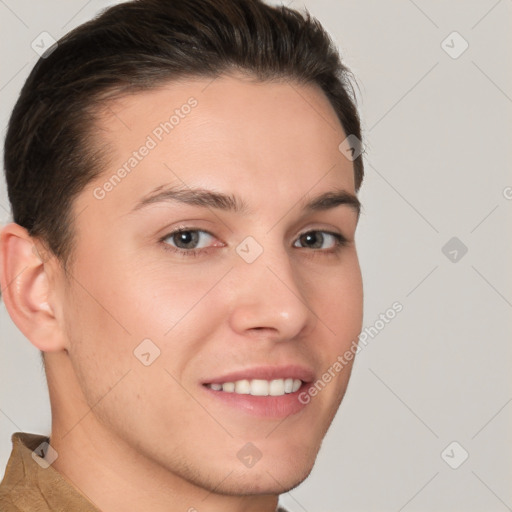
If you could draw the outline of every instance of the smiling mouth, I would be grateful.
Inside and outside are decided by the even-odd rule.
[[[302,386],[303,381],[299,379],[287,378],[285,379],[275,379],[271,380],[257,379],[244,379],[231,382],[217,383],[206,383],[205,386],[215,391],[246,395],[259,396],[281,396],[296,392]]]

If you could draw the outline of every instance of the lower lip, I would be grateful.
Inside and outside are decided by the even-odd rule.
[[[299,395],[307,389],[308,383],[303,383],[299,389],[295,392],[279,396],[255,396],[247,394],[239,394],[232,392],[217,391],[205,386],[202,386],[212,399],[221,401],[228,405],[255,416],[267,418],[283,418],[300,412],[307,406],[299,400]]]

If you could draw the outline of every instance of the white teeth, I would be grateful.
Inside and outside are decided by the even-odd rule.
[[[247,380],[241,380],[235,382],[235,393],[240,394],[250,394],[251,392],[251,385],[249,381]]]
[[[222,386],[222,391],[227,392],[234,392],[235,390],[235,383],[231,382],[227,382],[229,383],[224,383]]]
[[[277,379],[270,381],[269,390],[269,395],[274,396],[280,396],[284,394],[285,392],[285,381],[282,379]]]
[[[244,379],[232,382],[208,384],[207,386],[216,391],[229,392],[239,394],[249,394],[255,396],[280,396],[297,391],[302,386],[302,381],[298,379],[286,378],[288,379],[275,379],[270,381],[261,379],[254,379],[250,380]]]
[[[265,380],[255,379],[254,378],[251,382],[251,389],[250,391],[251,395],[256,396],[268,396],[269,392],[269,382]]]

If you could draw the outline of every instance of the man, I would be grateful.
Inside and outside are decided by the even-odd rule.
[[[52,410],[51,434],[14,433],[13,449],[0,490],[1,512],[39,510],[127,511],[277,511],[279,495],[299,485],[310,474],[322,441],[346,391],[353,359],[338,359],[353,346],[362,325],[362,281],[354,239],[360,208],[356,194],[363,180],[359,118],[349,88],[348,72],[323,28],[314,20],[291,9],[271,7],[257,0],[143,0],[117,5],[66,35],[40,59],[26,82],[11,117],[5,143],[5,169],[14,222],[2,229],[0,277],[6,309],[19,329],[43,354]]]

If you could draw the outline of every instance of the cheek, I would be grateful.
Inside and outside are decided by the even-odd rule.
[[[78,383],[87,402],[91,407],[106,395],[110,389],[129,368],[131,350],[130,345],[131,337],[129,332],[123,324],[123,319],[115,316],[118,312],[113,303],[107,300],[105,296],[100,293],[99,287],[95,284],[86,290],[82,286],[76,285],[71,298],[67,301],[65,311],[65,324],[66,334],[69,341],[68,348],[69,358],[76,376]]]
[[[113,374],[119,377],[131,367],[134,371],[129,379],[142,371],[140,396],[153,389],[152,397],[163,385],[169,393],[167,386],[174,381],[165,370],[181,381],[185,369],[193,363],[215,326],[221,322],[222,304],[214,300],[209,292],[226,270],[200,271],[190,265],[163,265],[159,262],[138,261],[136,255],[131,261],[118,259],[116,266],[110,265],[113,271],[96,274],[91,283],[91,295],[79,289],[73,313],[70,317],[76,325],[77,318],[82,342],[77,342],[74,350],[77,363],[82,366],[86,375],[104,375],[111,376],[85,383],[99,396],[116,380]]]
[[[332,376],[326,376],[330,383],[326,386],[329,390],[321,393],[328,403],[339,403],[347,386],[354,361],[352,354],[356,350],[358,338],[362,328],[363,314],[363,291],[362,278],[356,252],[354,251],[347,255],[345,265],[331,275],[330,279],[325,281],[325,288],[322,294],[319,289],[317,304],[318,315],[322,320],[320,324],[324,329],[323,343],[321,351],[324,371],[330,370]],[[341,368],[339,365],[340,359],[343,363]],[[348,360],[344,355],[349,352]]]
[[[354,250],[346,253],[344,262],[338,268],[326,271],[324,276],[316,280],[318,284],[315,289],[319,316],[330,330],[331,335],[334,331],[335,335],[326,338],[332,341],[332,348],[336,347],[340,349],[358,335],[362,327],[363,309],[363,291],[362,278],[357,254]]]
[[[193,353],[196,348],[196,340],[205,339],[212,331],[212,326],[221,321],[218,316],[222,314],[223,306],[218,300],[212,304],[211,297],[216,293],[211,293],[217,286],[223,275],[229,267],[219,268],[215,265],[168,265],[160,264],[143,264],[131,274],[130,290],[126,293],[134,298],[129,321],[133,331],[139,336],[161,340],[163,346],[179,353],[184,350]]]

